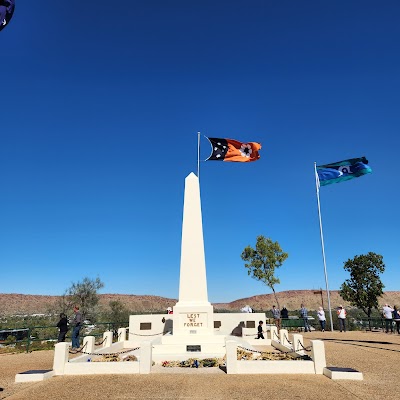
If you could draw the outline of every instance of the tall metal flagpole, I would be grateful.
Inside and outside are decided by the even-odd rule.
[[[198,132],[198,146],[197,163],[197,176],[199,180],[200,177],[200,132]]]
[[[322,221],[320,208],[319,187],[320,186],[316,166],[316,162],[314,162],[315,177],[316,183],[316,190],[317,198],[318,210],[319,220],[320,230],[320,234],[322,250],[323,263],[324,267],[324,271],[326,287],[328,301],[328,305],[330,318],[331,331],[333,331],[333,322],[332,315],[330,298],[330,294],[328,284],[328,279],[327,272],[325,255],[324,242],[323,236]]]

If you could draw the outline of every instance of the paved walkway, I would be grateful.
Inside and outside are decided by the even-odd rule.
[[[309,339],[324,339],[328,366],[351,367],[364,373],[364,381],[333,381],[323,376],[308,375],[227,375],[217,369],[163,369],[156,367],[151,375],[129,375],[73,376],[55,377],[43,382],[22,384],[13,384],[15,373],[30,369],[51,369],[53,352],[46,351],[23,354],[0,356],[0,387],[5,390],[0,392],[0,398],[11,400],[25,399],[30,400],[82,398],[99,400],[120,399],[136,399],[140,400],[161,399],[195,400],[276,399],[338,399],[343,400],[358,399],[369,400],[389,398],[396,398],[400,380],[400,335],[394,334],[355,332],[342,333],[338,332],[312,332],[304,335],[306,346]]]

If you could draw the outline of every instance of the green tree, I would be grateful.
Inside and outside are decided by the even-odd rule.
[[[120,300],[114,300],[109,302],[110,311],[108,314],[108,322],[112,322],[116,327],[120,327],[124,324],[126,324],[129,320],[130,313],[129,311]]]
[[[374,308],[378,309],[378,297],[382,296],[384,287],[379,275],[385,271],[385,266],[383,262],[383,256],[372,252],[367,253],[369,254],[356,256],[352,259],[347,260],[344,264],[344,269],[350,273],[350,278],[345,281],[341,286],[340,290],[340,294],[343,299],[350,302],[350,304],[359,308],[370,318],[371,313]]]
[[[49,308],[49,313],[53,314],[55,313],[53,309],[55,308],[56,310],[56,314],[64,313],[64,314],[68,315],[70,314],[74,304],[74,300],[72,298],[68,293],[69,289],[67,289],[64,293],[64,294],[60,296],[57,300],[55,305],[54,306]]]
[[[288,257],[288,253],[284,253],[278,242],[274,242],[269,238],[268,238],[261,235],[257,236],[255,250],[250,245],[245,248],[241,255],[242,260],[245,261],[245,266],[249,275],[253,278],[262,282],[270,288],[272,289],[278,308],[280,308],[278,299],[275,290],[275,285],[280,283],[280,279],[275,276],[275,269],[280,267]]]
[[[66,304],[73,304],[79,306],[81,311],[84,318],[93,318],[95,306],[98,304],[99,300],[98,290],[104,287],[104,283],[97,277],[96,279],[92,279],[85,277],[82,282],[72,283],[71,287],[66,290]]]

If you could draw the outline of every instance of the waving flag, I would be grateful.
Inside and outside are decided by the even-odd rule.
[[[339,162],[318,166],[316,167],[318,180],[319,184],[323,186],[348,180],[359,177],[372,172],[372,169],[368,165],[368,160],[364,157],[356,158],[345,160]]]
[[[230,139],[212,138],[208,138],[212,147],[212,152],[210,156],[206,160],[224,161],[235,162],[249,162],[258,160],[260,156],[258,152],[261,148],[261,144],[256,142],[251,142],[245,143]]]
[[[13,15],[15,7],[15,0],[0,0],[0,31],[5,28],[5,27],[10,21]]]

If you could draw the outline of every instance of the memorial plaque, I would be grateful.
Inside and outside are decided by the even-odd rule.
[[[247,321],[246,324],[246,328],[255,328],[256,326],[256,325],[255,321]]]
[[[150,323],[140,323],[140,330],[151,330],[152,324]]]
[[[201,352],[201,346],[199,345],[188,345],[186,346],[187,352]]]

